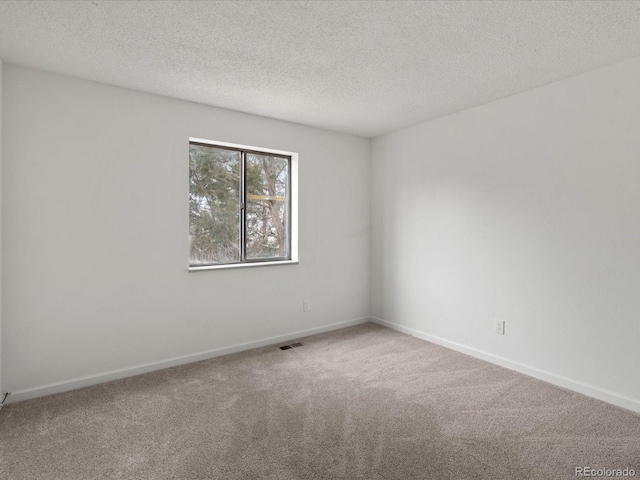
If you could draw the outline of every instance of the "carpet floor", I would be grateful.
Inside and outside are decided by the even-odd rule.
[[[303,346],[287,350],[265,347],[46,397],[9,404],[0,413],[0,479],[36,479],[90,480],[95,479],[168,479],[191,480],[218,479],[438,479],[483,479],[500,480],[576,478],[575,467],[634,469],[640,479],[640,415],[371,323],[301,339]]]

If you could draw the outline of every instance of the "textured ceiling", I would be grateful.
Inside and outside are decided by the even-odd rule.
[[[173,97],[344,132],[371,137],[498,99],[640,54],[640,1],[510,1],[474,2],[424,1],[411,2],[379,1],[320,1],[188,2],[184,1],[124,2],[94,0],[90,1],[0,1],[0,57],[7,62]]]

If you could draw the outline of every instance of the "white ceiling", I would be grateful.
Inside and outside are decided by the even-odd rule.
[[[95,0],[91,1],[0,1],[0,57],[6,62],[226,108],[364,136],[371,137],[498,99],[640,54],[640,1],[631,1],[321,1],[260,1],[192,2],[182,1],[128,2]]]

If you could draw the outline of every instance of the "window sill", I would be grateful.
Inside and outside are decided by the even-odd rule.
[[[240,268],[247,268],[260,267],[282,265],[294,265],[300,263],[296,260],[288,260],[284,261],[260,262],[252,262],[232,264],[217,265],[197,266],[191,266],[187,269],[191,272],[211,270],[233,269]]]

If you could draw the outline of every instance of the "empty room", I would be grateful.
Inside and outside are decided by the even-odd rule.
[[[9,480],[482,479],[640,478],[640,1],[77,1],[0,1],[0,478]]]

